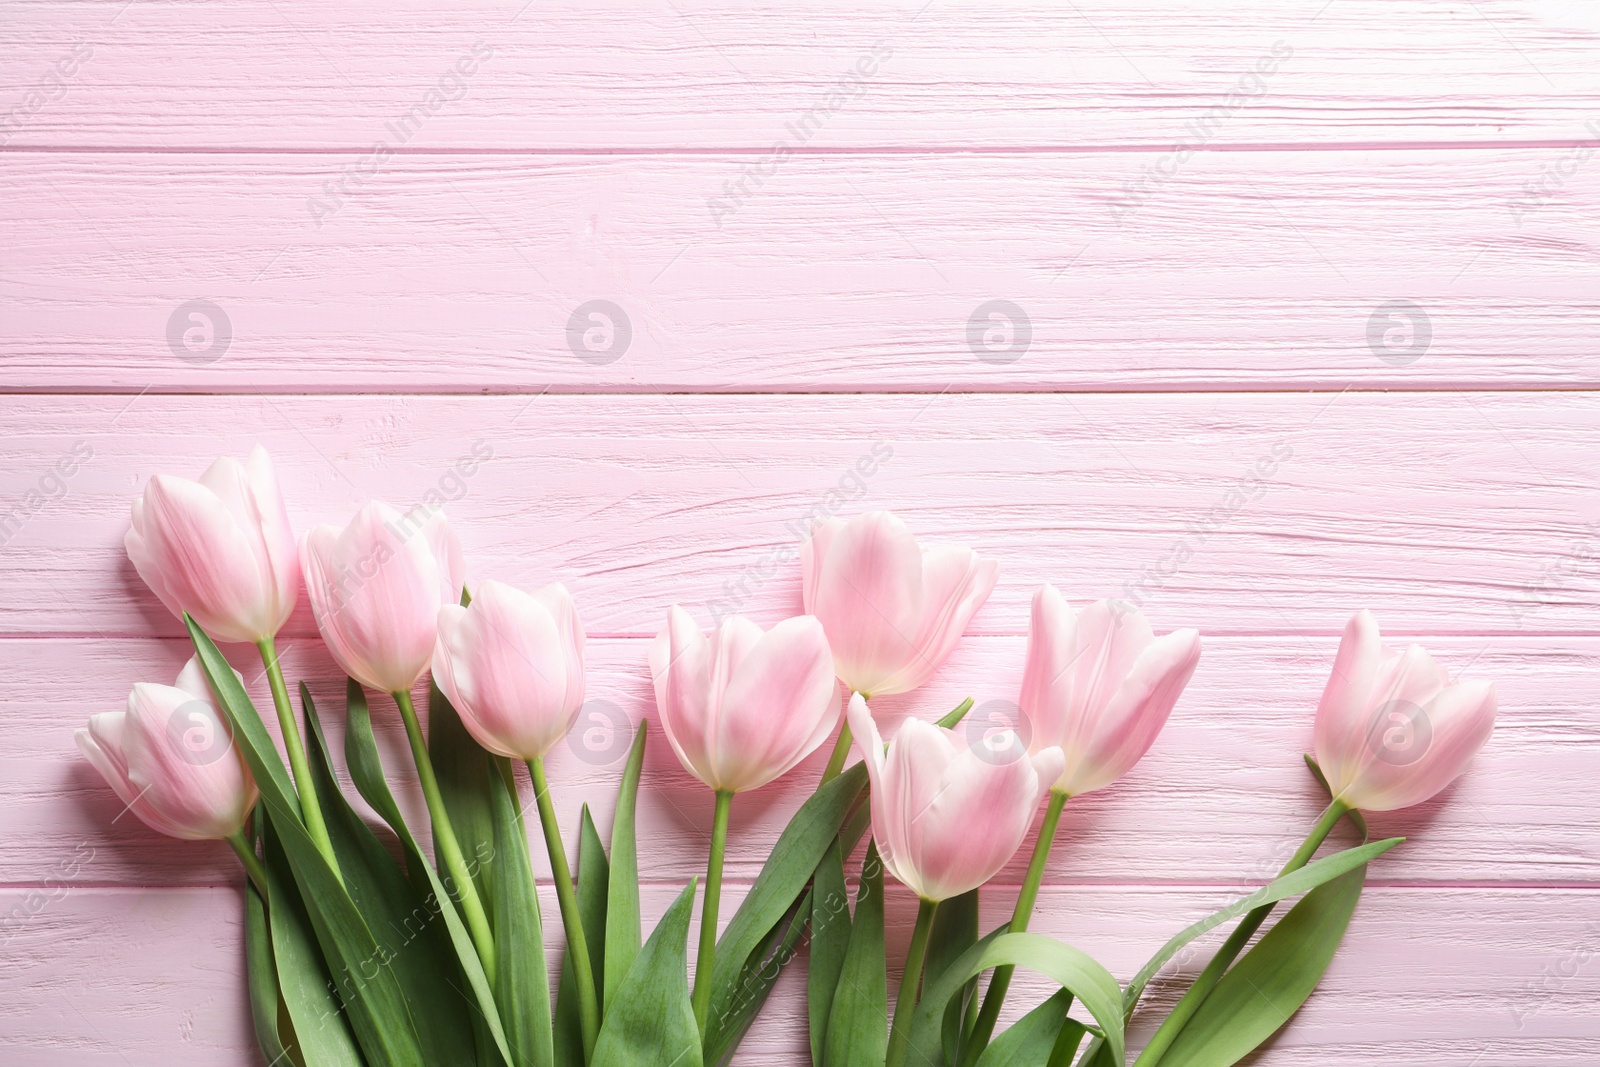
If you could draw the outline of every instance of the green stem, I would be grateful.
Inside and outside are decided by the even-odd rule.
[[[231,845],[243,864],[250,879],[255,885],[263,900],[267,898],[267,883],[265,869],[254,849],[244,837],[242,830],[237,830],[226,837],[227,842]]]
[[[267,671],[270,687],[299,797],[303,819],[308,835],[342,884],[343,880],[321,810],[314,779],[311,774],[302,739],[293,710],[273,638],[269,637],[260,641],[257,646]]]
[[[1067,793],[1052,790],[1027,873],[1017,901],[1009,928],[1010,933],[1025,932],[1037,899],[1039,889],[1064,806],[1068,799]],[[1014,970],[1013,966],[1000,966],[994,970],[980,1011],[970,1037],[965,1044],[961,1061],[964,1067],[972,1066],[989,1042],[1005,999]]]
[[[827,784],[841,773],[852,743],[852,733],[848,722],[841,725],[840,735],[826,765],[819,785]]]
[[[449,819],[409,691],[398,691],[392,694],[401,713],[431,819],[435,842],[451,880],[456,884],[456,892],[470,933],[486,975],[492,984],[496,974],[495,951],[491,928]]]
[[[921,899],[898,994],[885,1061],[886,1067],[902,1067],[908,1053],[911,1021],[917,1002],[928,943],[938,902]]]
[[[1135,1067],[1155,1067],[1243,949],[1275,906],[1267,903],[1247,914],[1160,1026],[1135,1063]],[[1277,876],[1281,877],[1305,867],[1336,824],[1350,809],[1342,800],[1336,799],[1327,807],[1306,839]]]
[[[578,992],[580,1024],[585,1062],[591,1060],[600,1025],[592,964],[571,874],[562,841],[541,758],[536,758],[528,761],[536,796],[536,800],[550,861]]]
[[[697,1023],[703,1036],[708,1018],[712,988],[712,974],[717,936],[718,917],[727,832],[733,793],[719,789],[715,795],[715,808],[711,844],[709,853],[693,994],[693,1007]]]

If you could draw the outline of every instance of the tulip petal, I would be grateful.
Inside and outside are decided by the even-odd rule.
[[[886,695],[906,692],[923,685],[948,657],[975,614],[992,592],[998,577],[998,561],[980,557],[970,549],[958,547],[933,547],[923,554],[923,600],[917,637],[910,656],[895,674],[880,683],[872,692]]]
[[[1191,677],[1198,662],[1201,646],[1198,632],[1187,628],[1151,641],[1127,671],[1114,695],[1107,701],[1095,735],[1084,740],[1084,748],[1075,751],[1073,764],[1055,785],[1072,797],[1098,789],[1122,777],[1145,755],[1165,725],[1176,702]]]
[[[134,512],[134,524],[125,538],[125,546],[138,574],[177,617],[188,611],[205,630],[226,641],[256,641],[274,632],[265,609],[266,594],[251,543],[232,514],[210,489],[186,479],[155,475]]]
[[[839,677],[856,692],[872,693],[918,654],[916,641],[922,629],[923,567],[920,549],[904,523],[888,512],[876,512],[858,516],[828,534],[826,557],[821,559],[809,612],[820,619],[827,633]]]
[[[741,659],[724,693],[713,755],[717,787],[737,792],[758,788],[784,774],[815,750],[832,732],[839,718],[840,705],[836,700],[837,684],[830,651],[820,623],[813,616],[800,616],[780,622],[758,640]]]

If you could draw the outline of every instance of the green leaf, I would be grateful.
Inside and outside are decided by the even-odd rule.
[[[1326,883],[1306,895],[1257,944],[1225,974],[1161,1060],[1168,1067],[1229,1067],[1251,1052],[1286,1023],[1316,988],[1341,942],[1360,897],[1366,873],[1364,864]]]
[[[862,870],[846,954],[832,1002],[825,1043],[824,1064],[828,1067],[882,1067],[887,1049],[888,1027],[883,908],[883,867],[874,844],[869,844]]]
[[[347,682],[345,754],[352,781],[364,799],[393,830],[401,842],[412,884],[427,906],[427,911],[444,920],[444,934],[454,959],[454,972],[464,975],[473,1000],[463,1003],[463,1011],[473,1011],[474,1031],[485,1030],[489,1040],[478,1042],[480,1058],[489,1059],[497,1052],[507,1063],[512,1060],[486,973],[450,895],[415,840],[390,792],[371,728],[370,712],[363,688],[352,679]]]
[[[267,874],[270,933],[281,993],[299,1046],[298,1053],[306,1063],[322,1067],[361,1067],[365,1064],[326,969],[306,909],[294,887],[294,879],[270,818],[263,825],[264,864]],[[360,996],[353,983],[341,991],[348,995]]]
[[[825,1037],[834,994],[850,939],[851,920],[840,845],[836,837],[816,869],[809,904],[811,938],[807,980],[809,1031],[813,1067],[821,1067],[824,1062]]]
[[[472,867],[470,875],[486,912],[493,912],[493,880],[492,873],[495,834],[492,813],[492,790],[498,787],[499,777],[490,754],[477,744],[462,724],[458,714],[434,681],[429,682],[427,747],[450,822],[464,857]],[[435,841],[435,870],[443,862]]]
[[[965,716],[973,706],[973,698],[967,697],[949,713],[937,720],[936,725],[945,729],[953,729]]]
[[[359,995],[345,994],[346,1014],[364,1051],[384,1065],[422,1065],[424,1058],[415,1026],[396,977],[388,967],[375,964],[381,957],[374,937],[334,871],[310,839],[301,820],[298,799],[271,738],[232,667],[192,618],[184,617],[200,661],[260,791],[275,838],[281,844],[328,969],[342,990],[347,977],[353,985],[359,977]]]
[[[976,1067],[1011,1067],[1018,1064],[1044,1064],[1052,1057],[1073,1000],[1071,993],[1063,988],[1027,1014],[993,1040],[976,1060]],[[1073,1023],[1081,1039],[1082,1025]]]
[[[1130,1019],[1148,983],[1168,961],[1191,942],[1215,928],[1256,908],[1306,893],[1365,864],[1400,843],[1404,838],[1392,838],[1346,850],[1312,862],[1299,870],[1278,878],[1257,892],[1236,901],[1186,928],[1167,942],[1137,973],[1123,992],[1123,1019]],[[1104,1043],[1097,1038],[1085,1052],[1084,1065],[1110,1063],[1104,1057]]]
[[[500,780],[498,786],[491,784],[491,813],[495,838],[491,921],[496,948],[497,975],[495,993],[514,1067],[552,1067],[554,1059],[550,997],[539,905],[524,823],[521,818],[510,761],[503,757],[495,759]]]
[[[632,743],[620,785],[611,832],[603,966],[596,969],[597,984],[602,969],[606,977],[605,988],[600,992],[602,1004],[611,1002],[615,992],[627,975],[641,945],[640,899],[636,845],[636,802],[645,749],[648,721],[641,719]]]
[[[245,938],[248,983],[252,1017],[259,1047],[269,1063],[280,1062],[288,1056],[279,1032],[278,1021],[280,995],[266,912],[266,901],[251,879],[245,876],[246,907]],[[254,817],[255,837],[260,838],[264,825],[264,809],[258,806]]]
[[[467,1006],[449,980],[456,974],[448,943],[437,935],[443,931],[433,927],[433,911],[375,835],[350,805],[335,779],[323,729],[308,687],[302,681],[300,691],[306,729],[308,759],[331,840],[349,896],[365,918],[384,959],[398,979],[416,1025],[421,1045],[430,1063],[445,1062],[475,1044]]]
[[[719,1019],[725,1047],[721,1060],[713,1060],[706,1056],[705,1063],[725,1067],[732,1058],[738,1045],[770,993],[786,963],[794,957],[806,932],[811,909],[811,893],[802,896],[790,913],[748,959],[742,971],[739,987],[741,995],[734,998],[728,1015]]]
[[[979,891],[975,889],[967,893],[941,902],[935,914],[924,970],[924,982],[933,982],[979,940]],[[942,1044],[947,1063],[959,1063],[964,1014],[980,979],[975,977],[969,981],[947,1007],[942,1026]]]
[[[909,1063],[939,1063],[942,1057],[941,1025],[945,1008],[966,982],[989,968],[1003,965],[1020,966],[1044,975],[1072,993],[1104,1029],[1115,1063],[1121,1063],[1124,1053],[1124,1029],[1119,985],[1106,969],[1078,949],[1042,935],[1030,933],[1004,933],[1004,926],[967,951],[927,988],[913,1018]]]
[[[802,805],[778,839],[749,892],[720,936],[713,968],[713,988],[705,1044],[707,1059],[716,1064],[730,1047],[721,1020],[731,1017],[730,1007],[740,994],[740,976],[754,949],[771,935],[805,891],[825,852],[838,836],[842,824],[866,782],[865,766],[858,764],[820,788]]]
[[[580,920],[590,953],[597,993],[603,987],[604,961],[600,946],[604,946],[607,921],[606,909],[609,890],[609,865],[588,807],[585,803],[581,809],[575,889]],[[576,979],[571,964],[570,945],[564,955],[556,1003],[554,1042],[557,1064],[583,1065],[583,1047]],[[603,1024],[605,1003],[602,999],[601,1007]]]
[[[702,1067],[701,1048],[687,981],[687,935],[697,882],[692,880],[664,915],[618,988],[617,999],[606,1015],[596,1044],[592,1067]]]

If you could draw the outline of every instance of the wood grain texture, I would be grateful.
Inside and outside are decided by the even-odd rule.
[[[1600,982],[1591,961],[1600,947],[1600,896],[1589,890],[1414,890],[1375,887],[1365,893],[1347,937],[1322,986],[1256,1062],[1284,1067],[1382,1062],[1414,1067],[1484,1062],[1589,1067],[1600,1053]],[[0,969],[0,1031],[6,1035],[8,1065],[164,1063],[176,1066],[258,1062],[242,984],[242,900],[236,887],[177,889],[80,889],[43,899],[24,889],[0,889],[0,909],[29,911],[4,945],[9,965]],[[1176,928],[1233,899],[1229,890],[1180,888],[1046,888],[1034,928],[1080,945],[1125,981]],[[803,1062],[806,1032],[799,970],[791,967],[736,1062],[756,1067]],[[183,947],[132,983],[104,963],[107,958],[133,960],[164,943]],[[909,932],[909,903],[895,886],[888,902],[890,956],[902,955]],[[653,924],[675,895],[675,887],[655,886],[642,897],[644,921]],[[1039,984],[1020,974],[1007,1011],[1012,1017],[1044,994]],[[1171,1001],[1178,983],[1160,978],[1149,990],[1152,1008]],[[985,923],[1003,918],[1003,898],[985,903]],[[1199,961],[1178,960],[1170,974],[1192,973]],[[1148,1036],[1149,1022],[1135,1019],[1135,1040]],[[744,885],[728,885],[729,903],[742,898]]]
[[[197,476],[207,456],[260,440],[274,453],[297,529],[346,520],[370,496],[404,507],[442,501],[462,534],[473,580],[491,577],[533,587],[557,578],[569,584],[594,635],[654,636],[674,601],[690,606],[705,625],[716,612],[744,611],[767,624],[799,610],[797,545],[816,515],[893,508],[928,542],[959,541],[1001,560],[1002,581],[971,627],[979,634],[1023,634],[1033,589],[1052,580],[1079,601],[1113,595],[1140,602],[1159,627],[1196,626],[1204,633],[1336,634],[1353,610],[1370,606],[1392,633],[1596,633],[1598,505],[1593,455],[1600,442],[1600,398],[1592,393],[1348,393],[1333,394],[572,397],[6,397],[0,405],[8,432],[0,442],[0,499],[18,511],[3,551],[10,593],[0,605],[0,632],[102,636],[178,635],[177,625],[137,578],[122,549],[130,499],[155,471]],[[53,474],[75,448],[92,452],[65,480]],[[304,604],[286,632],[298,638],[315,632]]]
[[[1235,884],[1241,876],[1268,879],[1287,859],[1326,801],[1299,759],[1310,746],[1310,719],[1332,663],[1334,637],[1226,638],[1209,640],[1195,677],[1150,755],[1119,785],[1072,802],[1047,874],[1051,884]],[[1600,661],[1600,638],[1420,638],[1453,671],[1497,681],[1502,707],[1499,729],[1468,775],[1439,800],[1414,810],[1373,817],[1374,833],[1410,839],[1372,868],[1374,884],[1600,886],[1600,837],[1592,814],[1600,804],[1592,747],[1600,742],[1600,715],[1588,700]],[[94,713],[120,705],[133,681],[171,681],[189,652],[180,641],[54,639],[0,641],[0,687],[14,707],[0,722],[0,884],[29,884],[44,872],[75,885],[213,885],[232,881],[237,863],[226,847],[172,841],[139,825],[76,752],[70,732]],[[578,807],[585,802],[607,828],[633,722],[653,720],[639,808],[642,878],[677,885],[702,872],[711,819],[710,794],[680,769],[661,733],[648,680],[645,639],[591,641],[588,706],[575,733],[549,757],[550,780],[569,840],[576,832]],[[1015,705],[1025,648],[1022,638],[970,638],[926,689],[902,697],[874,699],[872,707],[889,729],[908,714],[931,719],[971,694],[977,701],[972,736],[1019,723]],[[729,877],[753,879],[777,835],[814,786],[826,755],[823,750],[778,784],[737,798],[727,858]],[[342,743],[343,679],[318,642],[298,641],[284,653],[287,672],[310,681],[336,752]],[[425,838],[427,821],[403,733],[388,698],[372,698],[383,757],[412,826]],[[261,709],[270,708],[258,661],[243,654],[234,657]],[[997,881],[1019,884],[1031,845],[1026,845]],[[541,879],[549,876],[542,848],[533,857]],[[347,782],[345,792],[376,823]]]
[[[856,4],[841,0],[756,4],[701,0],[525,3],[521,0],[470,0],[461,4],[244,0],[207,4],[19,2],[0,36],[0,86],[18,98],[82,41],[92,52],[13,133],[12,145],[108,145],[207,150],[236,147],[366,148],[380,138],[414,151],[550,148],[659,150],[712,145],[768,151],[812,111],[806,148],[855,150],[938,145],[1015,149],[1108,144],[1164,148],[1205,131],[1216,144],[1397,143],[1591,139],[1584,124],[1600,115],[1600,19],[1583,0],[1484,0],[1478,3],[1294,0],[1125,0]],[[419,106],[430,110],[402,139],[385,127]],[[464,75],[455,64],[477,46],[489,55]]]
[[[16,390],[569,392],[732,391],[1256,390],[1589,387],[1600,379],[1593,269],[1600,238],[1600,186],[1581,174],[1530,206],[1522,187],[1565,159],[1565,149],[1498,148],[1467,151],[1228,152],[1197,156],[1160,181],[1144,181],[1148,158],[1127,153],[804,157],[729,196],[747,163],[735,156],[395,158],[354,183],[339,175],[343,160],[295,155],[0,154],[0,216],[14,268],[0,275],[8,326],[0,335],[0,387]],[[195,298],[217,306],[230,334],[181,342]],[[631,332],[583,338],[594,299],[620,307]],[[991,300],[1015,305],[994,320]]]
[[[1298,755],[1344,619],[1370,606],[1394,640],[1419,640],[1453,671],[1497,681],[1503,710],[1495,736],[1462,781],[1421,809],[1374,818],[1375,831],[1409,838],[1382,860],[1325,984],[1253,1067],[1589,1067],[1600,1060],[1600,796],[1600,492],[1599,299],[1600,13],[1580,0],[962,0],[769,4],[706,0],[375,1],[14,0],[0,22],[0,725],[0,1046],[5,1064],[253,1064],[234,861],[223,848],[166,841],[137,824],[74,751],[70,732],[141,679],[167,681],[187,654],[175,622],[141,585],[120,548],[131,498],[153,472],[194,475],[216,454],[263,441],[276,457],[297,528],[345,519],[369,496],[403,505],[444,500],[466,543],[471,578],[570,585],[591,636],[590,715],[550,768],[570,841],[582,801],[607,825],[628,725],[652,714],[642,650],[676,600],[703,622],[737,610],[768,624],[800,608],[795,544],[812,516],[893,507],[927,540],[965,542],[1002,561],[1001,583],[950,661],[922,692],[873,703],[885,721],[938,714],[969,694],[1000,722],[1019,683],[1028,596],[1047,579],[1073,598],[1138,598],[1159,630],[1196,625],[1207,639],[1201,666],[1157,746],[1123,783],[1070,805],[1034,927],[1080,944],[1125,979],[1169,933],[1271,875],[1319,806]],[[646,923],[701,866],[711,805],[656,738],[639,809]],[[734,806],[728,913],[817,772],[820,757]],[[805,1063],[803,990],[789,973],[738,1062],[759,1067]],[[291,675],[310,678],[339,745],[341,684],[302,607],[283,638]],[[427,833],[402,734],[380,699],[377,737],[407,816]],[[890,887],[890,967],[904,950],[913,906]],[[1008,915],[1020,861],[984,896],[986,926]],[[587,334],[596,299],[620,308],[632,336]],[[1008,1014],[1048,992],[1022,976]],[[1166,977],[1151,988],[1158,1009],[1180,988]]]

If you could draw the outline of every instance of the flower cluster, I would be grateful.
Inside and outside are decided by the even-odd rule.
[[[440,942],[492,1025],[488,1061],[588,1064],[650,1054],[648,1035],[691,1034],[695,1063],[725,1063],[771,984],[755,980],[767,952],[784,964],[794,953],[786,932],[812,923],[813,1060],[844,1044],[889,1067],[953,1054],[933,1033],[952,993],[992,968],[986,995],[966,1003],[951,1066],[973,1064],[989,1045],[1015,962],[1043,958],[1026,930],[1064,804],[1123,778],[1154,744],[1200,661],[1201,639],[1192,628],[1157,636],[1139,610],[1108,600],[1073,609],[1051,584],[1034,595],[1015,730],[977,741],[953,728],[970,701],[937,725],[913,717],[885,744],[869,701],[918,689],[940,669],[997,583],[999,564],[965,547],[921,545],[900,518],[884,512],[818,520],[800,554],[804,613],[767,628],[734,614],[705,634],[683,607],[672,606],[646,657],[660,724],[680,764],[713,792],[715,810],[692,995],[683,965],[689,889],[641,950],[624,909],[603,928],[584,918],[594,860],[583,858],[573,878],[542,760],[573,727],[585,698],[585,632],[572,596],[559,582],[528,592],[491,579],[468,591],[461,543],[437,507],[407,513],[369,502],[344,527],[317,525],[297,543],[270,459],[258,446],[244,462],[222,457],[196,481],[157,474],[134,503],[126,548],[142,579],[173,613],[189,621],[198,651],[173,685],[135,684],[125,711],[93,716],[77,743],[127,806],[151,828],[181,839],[227,839],[243,861],[270,923],[288,886],[323,924],[312,923],[329,974],[348,967],[354,937],[328,919],[359,924],[372,856],[351,851],[352,819],[319,753],[320,729],[306,695],[306,748],[273,643],[297,602],[301,578],[323,643],[352,682],[349,730],[359,746],[367,715],[363,687],[391,696],[404,722],[431,822],[439,873],[410,845],[407,875],[445,890],[422,914],[446,914],[461,936]],[[1335,884],[1393,841],[1323,859],[1295,879],[1340,817],[1419,804],[1445,788],[1489,738],[1497,704],[1492,684],[1451,680],[1420,646],[1388,651],[1369,612],[1350,620],[1314,721],[1313,749],[1332,802],[1318,826],[1159,1029],[1138,1062],[1151,1066],[1192,1035],[1188,1023],[1228,993],[1224,974],[1278,898]],[[757,887],[722,933],[718,907],[732,798],[787,774],[835,737],[819,786],[773,851]],[[481,750],[483,808],[500,820],[491,879],[476,841],[470,866],[456,831],[465,809],[448,801],[410,694],[430,669],[440,702],[431,721],[456,721]],[[1032,861],[1010,923],[986,940],[961,944],[922,996],[924,965],[940,904],[973,895],[1014,857],[1048,798]],[[528,765],[567,939],[562,991],[552,1022],[529,865],[511,760]],[[882,983],[881,904],[867,893],[883,868],[917,895],[920,912],[891,1024],[853,973],[859,935]],[[331,1005],[370,1062],[406,1062],[392,1047],[431,1039],[385,1015],[377,976]],[[291,780],[234,672],[210,641],[255,644],[268,671]],[[1124,1014],[1058,976],[1095,1016],[1095,1028],[1056,1017],[1049,1044],[1091,1040],[1082,1062],[1121,1054]],[[629,900],[634,803],[643,734],[625,775],[612,840],[610,906]],[[842,864],[863,831],[850,813],[869,814],[871,841],[854,920],[842,904]],[[257,1013],[264,1051],[285,1046],[273,1012]],[[403,992],[419,979],[381,954]],[[1090,961],[1074,973],[1090,987],[1104,971]],[[302,978],[280,961],[276,989]],[[370,776],[356,783],[379,809]],[[321,1062],[308,1042],[296,1060]],[[356,910],[339,912],[341,886]]]

